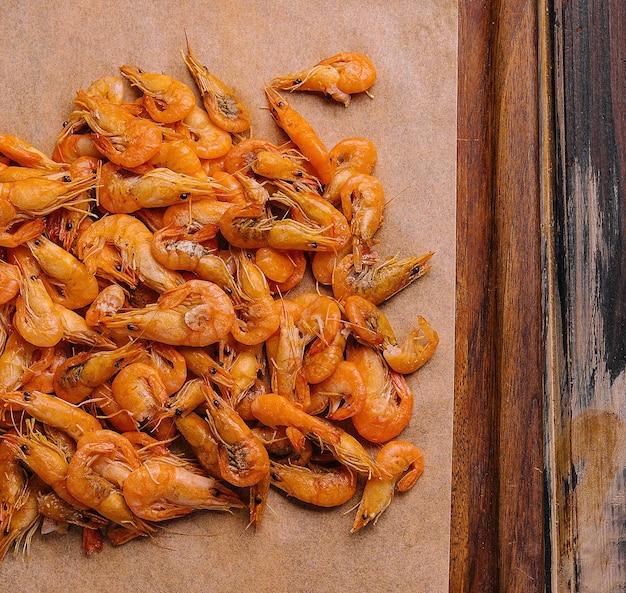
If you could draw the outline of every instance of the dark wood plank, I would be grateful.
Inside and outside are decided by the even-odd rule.
[[[450,584],[451,593],[503,591],[525,593],[544,590],[542,420],[542,357],[540,207],[538,92],[538,39],[537,4],[518,1],[475,2],[462,0],[459,5],[459,71],[457,219],[457,325],[455,427],[454,444]]]
[[[626,12],[622,0],[579,0],[554,4],[553,33],[555,151],[553,200],[547,205],[554,224],[549,228],[548,247],[553,256],[553,265],[548,268],[548,356],[548,405],[546,409],[547,469],[549,534],[551,554],[549,587],[551,591],[623,591],[626,583],[626,565],[623,541],[626,522],[626,372],[626,209],[624,203],[624,182],[626,169]]]

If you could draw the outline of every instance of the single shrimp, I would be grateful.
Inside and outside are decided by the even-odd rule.
[[[22,278],[19,269],[16,265],[11,264],[4,261],[0,260],[0,305],[3,305],[12,301],[19,292]]]
[[[321,61],[314,66],[303,71],[273,80],[272,85],[279,88],[291,91],[295,90],[321,92],[347,107],[350,102],[352,94],[366,92],[374,83],[376,79],[376,70],[370,59],[360,53],[354,52],[342,52]]]
[[[185,137],[179,138],[176,136],[171,139],[164,140],[158,153],[146,164],[155,168],[163,168],[198,179],[206,179],[207,176],[202,165],[202,163],[195,150],[193,143],[190,139]]]
[[[344,313],[350,323],[350,329],[355,338],[360,342],[382,350],[393,347],[397,344],[395,334],[391,325],[384,313],[375,305],[370,301],[358,294],[354,294],[347,297],[344,302]]]
[[[228,152],[223,160],[223,169],[230,174],[238,173],[246,176],[250,174],[252,169],[252,165],[261,151],[270,152],[280,154],[281,150],[276,144],[264,138],[252,137],[242,140],[233,146]]]
[[[25,243],[45,274],[42,278],[53,301],[70,309],[80,309],[90,304],[100,292],[97,280],[93,274],[89,273],[85,265],[65,249],[53,242],[43,234]]]
[[[284,426],[294,428],[305,434],[311,435],[315,438],[319,439],[325,444],[338,444],[341,439],[341,430],[326,421],[306,413],[291,402],[286,398],[274,393],[269,393],[258,396],[251,404],[251,410],[253,414],[262,424],[272,427]]]
[[[402,374],[409,374],[415,372],[425,364],[433,355],[439,343],[439,338],[438,333],[434,330],[423,316],[418,315],[417,319],[418,323],[418,327],[411,330],[403,343],[399,345],[389,344],[383,351],[383,355],[386,361],[393,370]]]
[[[114,349],[117,345],[106,336],[88,325],[84,318],[78,313],[59,304],[55,304],[54,311],[59,320],[62,330],[62,340],[70,342],[74,344],[81,344],[94,347]]]
[[[61,171],[66,166],[62,163],[58,163],[24,140],[15,136],[8,134],[0,134],[0,153],[4,155],[14,162],[25,167],[34,167],[51,171]]]
[[[211,476],[218,479],[222,478],[219,460],[219,444],[212,432],[210,424],[201,416],[193,412],[183,416],[176,416],[175,423],[178,430],[182,436],[191,448],[197,460],[207,473]]]
[[[301,314],[296,324],[302,339],[305,344],[310,343],[314,338],[321,337],[327,344],[331,342],[341,327],[342,316],[340,308],[336,300],[328,296],[310,292],[306,292],[296,296],[291,300],[295,303],[300,306]]]
[[[54,393],[53,380],[54,375],[59,366],[65,362],[69,355],[69,343],[63,342],[54,347],[43,351],[39,359],[34,363],[28,369],[23,375],[19,389],[23,391],[39,391],[47,393]]]
[[[139,469],[142,465],[132,445],[117,433],[102,429],[93,435],[87,435],[77,443],[77,450],[70,460],[67,477],[67,486],[71,493],[83,504],[95,510],[104,517],[135,532],[139,535],[149,535],[154,529],[133,513],[122,494],[121,485],[106,478],[96,469],[99,463],[103,462],[108,465],[113,464],[125,474],[124,484],[134,470]]]
[[[356,173],[371,174],[377,162],[378,156],[376,148],[374,144],[371,140],[359,137],[351,137],[339,141],[329,152],[331,162],[336,168],[336,175],[341,171],[348,171],[351,173]],[[324,196],[327,197],[328,188],[326,188]]]
[[[127,79],[143,93],[143,106],[155,122],[164,123],[172,123],[182,120],[194,109],[196,102],[194,93],[187,85],[172,77],[158,73],[147,72],[133,66],[123,65],[119,69]]]
[[[109,329],[126,328],[128,335],[149,340],[153,340],[176,346],[206,346],[216,342],[225,337],[232,329],[236,320],[234,308],[227,294],[216,285],[210,282],[193,279],[176,288],[169,290],[161,295],[156,303],[122,312],[102,320],[102,324]]]
[[[207,112],[199,106],[195,105],[193,109],[182,121],[183,129],[189,134],[192,148],[200,159],[216,159],[222,157],[228,153],[232,146],[232,137],[230,133],[214,123]]]
[[[17,407],[26,411],[34,418],[61,430],[76,440],[78,440],[85,433],[102,428],[100,422],[93,416],[82,409],[52,395],[36,391],[9,391],[0,393],[0,401]]]
[[[94,187],[95,177],[86,178],[75,181],[67,181],[35,177],[13,182],[0,183],[0,228],[6,229],[14,223],[24,219],[46,216],[61,206],[68,207],[84,203],[91,200],[84,197],[84,192]]]
[[[72,128],[68,126],[62,135],[58,138],[52,153],[53,160],[62,163],[70,163],[81,157],[88,157],[102,159],[104,157],[95,143],[93,132],[81,133],[73,132]]]
[[[187,378],[187,366],[184,356],[173,346],[154,341],[147,344],[140,361],[152,366],[159,372],[168,397],[177,392],[183,385]]]
[[[145,520],[157,522],[184,516],[198,509],[229,511],[233,508],[245,507],[236,494],[212,478],[192,472],[182,467],[158,460],[148,460],[139,468],[131,473],[124,483],[123,491],[125,501],[135,515]]]
[[[202,245],[205,240],[214,236],[218,230],[213,231],[211,227],[205,225],[200,231],[188,232],[184,227],[166,226],[155,233],[152,240],[152,254],[159,263],[173,270],[185,270],[193,272],[201,279],[215,283],[228,294],[243,298],[241,291],[224,260]]]
[[[143,208],[155,208],[171,206],[191,197],[203,197],[212,196],[216,184],[211,178],[200,179],[164,168],[153,169],[143,174],[130,176],[116,165],[108,164],[102,168],[101,185],[98,196],[100,204],[111,213],[131,213]]]
[[[39,493],[37,497],[37,507],[40,514],[44,517],[58,523],[71,524],[95,530],[105,528],[109,525],[109,521],[90,509],[80,509],[73,506],[66,502],[53,491],[43,493]]]
[[[265,511],[270,488],[270,475],[269,472],[258,482],[249,488],[249,516],[250,524],[254,526],[256,530],[260,527]]]
[[[99,151],[111,161],[124,167],[131,168],[144,164],[153,157],[158,151],[162,142],[162,133],[157,124],[152,121],[132,115],[129,111],[122,106],[111,103],[102,98],[89,95],[80,89],[74,101],[89,126],[94,133],[94,142]]]
[[[340,249],[332,251],[322,252],[321,251],[314,253],[311,262],[311,269],[313,276],[318,283],[325,285],[331,285],[334,271],[337,266],[345,256],[352,253],[352,244],[349,242]]]
[[[196,376],[212,382],[228,390],[234,388],[234,380],[229,371],[221,364],[208,354],[204,348],[190,347],[179,347],[178,350],[185,360],[188,370]]]
[[[314,414],[318,413],[328,408],[327,417],[333,420],[343,420],[358,414],[363,407],[367,394],[365,383],[357,366],[347,360],[341,360],[329,378],[311,387],[311,401],[320,400],[317,409],[308,408],[308,412]]]
[[[349,329],[343,328],[338,331],[330,342],[328,342],[322,338],[318,338],[312,342],[305,351],[302,363],[302,372],[307,382],[312,385],[317,384],[329,378],[343,359],[349,333]]]
[[[163,228],[168,227],[183,227],[189,232],[197,231],[206,226],[218,226],[222,215],[233,205],[229,203],[218,201],[212,198],[198,198],[167,207],[163,215]]]
[[[290,105],[286,99],[280,95],[274,87],[266,87],[265,92],[270,108],[270,112],[275,121],[286,133],[308,160],[316,171],[322,183],[327,185],[332,179],[334,168],[330,161],[329,154],[323,143],[311,125],[294,109]]]
[[[179,273],[164,267],[155,260],[151,251],[151,244],[153,233],[140,221],[134,217],[127,214],[112,214],[96,221],[87,228],[80,235],[77,242],[77,254],[79,258],[89,268],[93,261],[108,243],[115,246],[120,253],[122,269],[126,269],[136,272],[138,279],[150,288],[160,293],[173,289],[183,284],[183,278]]]
[[[196,83],[202,97],[205,108],[212,121],[223,130],[235,134],[247,131],[250,127],[250,117],[246,109],[236,97],[231,89],[215,76],[194,57],[189,42],[187,38],[187,54],[181,52],[182,57]]]
[[[429,252],[421,256],[413,256],[405,258],[390,257],[379,263],[377,254],[371,252],[362,256],[363,267],[361,272],[356,271],[353,255],[346,255],[334,270],[332,282],[332,288],[334,296],[337,300],[341,301],[351,294],[358,294],[375,304],[379,304],[393,296],[429,271],[432,265],[428,263],[434,252]]]
[[[122,288],[116,284],[110,284],[101,290],[85,312],[85,320],[88,325],[97,328],[104,318],[114,316],[126,303],[126,294]]]
[[[240,292],[244,295],[244,299],[237,301],[235,296],[235,309],[238,318],[230,331],[237,342],[248,345],[256,345],[262,343],[278,329],[280,322],[280,317],[274,305],[274,300],[272,296],[266,279],[259,267],[248,258],[248,254],[242,252],[237,254],[235,258],[236,268],[236,279]]]
[[[306,271],[307,262],[306,258],[302,252],[298,250],[281,250],[270,247],[263,247],[256,250],[255,255],[255,261],[266,277],[272,294],[285,294],[289,291],[297,286],[303,278]]]
[[[221,474],[224,480],[236,486],[250,486],[259,482],[269,471],[269,456],[261,441],[253,434],[248,426],[228,403],[216,394],[208,393],[206,398],[207,410],[207,419],[214,436],[218,443],[218,460]]]
[[[288,182],[296,182],[309,187],[313,190],[317,190],[319,186],[319,181],[312,175],[308,173],[306,169],[300,162],[305,160],[302,158],[296,158],[289,154],[282,154],[271,151],[261,150],[257,152],[255,160],[251,164],[252,171],[257,175],[270,180],[280,180]]]
[[[28,489],[28,477],[15,451],[7,441],[3,439],[0,442],[0,467],[2,467],[0,474],[0,533],[6,531],[10,524],[14,514],[23,504],[27,495]],[[15,429],[11,429],[6,434],[10,435],[16,433]]]
[[[357,483],[357,474],[348,467],[340,465],[336,467],[327,468],[315,465],[304,467],[296,465],[284,464],[272,461],[270,474],[271,484],[284,491],[290,496],[307,503],[322,507],[332,507],[339,506],[349,501],[355,495]]]
[[[370,478],[365,485],[362,497],[351,532],[357,532],[370,522],[376,523],[380,516],[391,503],[395,489],[404,492],[412,488],[424,471],[424,465],[423,454],[414,444],[404,441],[395,440],[387,443],[381,448],[376,457],[376,464],[385,472],[380,476]]]
[[[138,342],[130,341],[124,345],[111,351],[87,352],[82,352],[65,360],[57,369],[54,375],[53,382],[54,391],[57,396],[73,404],[78,404],[87,398],[95,388],[104,383],[116,374],[123,365],[130,364],[143,353],[143,345]]]
[[[356,344],[348,347],[346,358],[358,367],[365,382],[367,393],[363,406],[360,412],[351,418],[353,424],[359,435],[373,443],[384,443],[398,436],[408,424],[411,418],[414,402],[414,397],[403,375],[389,369],[381,354],[377,351],[368,346]]]
[[[89,401],[93,402],[99,412],[98,417],[108,426],[112,427],[119,432],[136,432],[138,427],[136,422],[130,411],[121,407],[113,397],[111,385],[110,380],[93,389]]]
[[[364,248],[369,250],[374,244],[374,236],[384,221],[384,215],[385,199],[383,186],[379,179],[371,175],[361,174],[355,174],[350,177],[343,186],[340,193],[343,212],[351,227],[355,272],[362,272],[362,253]]]
[[[15,229],[10,232],[8,231],[0,231],[0,247],[13,248],[18,246],[38,236],[43,232],[45,225],[44,220],[40,218],[32,220],[28,220],[24,222]],[[10,275],[11,274],[6,268],[2,271],[6,274]],[[11,280],[7,278],[7,282],[11,282]],[[2,282],[3,287],[7,286]]]

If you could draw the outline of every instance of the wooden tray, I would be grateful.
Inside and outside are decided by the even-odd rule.
[[[626,516],[624,470],[626,264],[623,183],[626,169],[625,82],[626,12],[619,0],[540,3],[459,1],[458,211],[456,389],[450,580],[450,592],[623,591],[625,579],[623,543]]]

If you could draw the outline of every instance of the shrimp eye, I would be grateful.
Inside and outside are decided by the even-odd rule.
[[[73,226],[73,223],[71,222],[67,222],[66,225],[66,230],[72,230]]]
[[[246,256],[247,259],[252,260],[252,255],[251,253],[247,253]]]
[[[183,410],[179,408],[177,408],[174,413],[176,417],[177,416],[182,416],[183,412]]]
[[[217,373],[217,369],[213,368],[210,371],[211,374],[215,375]]]
[[[254,500],[256,504],[261,504],[263,501],[263,497],[261,495],[257,494]]]
[[[136,330],[136,326],[133,324],[128,324],[127,327],[128,330],[132,331]]]
[[[295,172],[295,176],[300,177],[304,176],[303,175],[303,171],[299,170],[296,170]]]
[[[312,242],[311,244],[311,248],[316,249],[318,246],[317,242]]]
[[[181,193],[179,197],[181,198],[179,199],[186,200],[189,196],[189,194],[187,193]]]
[[[137,72],[140,74],[144,73],[143,72],[143,70],[139,68],[138,67]]]
[[[221,496],[221,492],[219,490],[215,489],[213,489],[213,495],[214,497],[218,497]]]
[[[224,366],[224,362],[223,361],[219,361],[218,364],[218,366],[222,367]]]
[[[26,401],[30,401],[30,392],[26,391],[23,394],[24,400]]]
[[[25,444],[24,444],[20,446],[20,450],[24,453],[27,454],[28,452],[28,446]]]
[[[227,356],[230,356],[231,354],[231,350],[227,348],[224,350],[224,354]]]
[[[33,275],[30,276],[30,279],[34,281],[35,280],[37,279],[37,276],[33,274]]]
[[[284,102],[281,101],[277,103],[277,107],[282,107],[284,106]]]
[[[63,175],[63,181],[68,183],[71,182],[71,177],[69,175],[65,175],[64,177]]]
[[[40,239],[35,239],[34,242],[36,246],[39,246],[41,242]]]
[[[69,124],[69,121],[65,121],[62,123],[62,127],[64,128],[68,126],[67,125]]]
[[[281,479],[279,475],[273,472],[271,474],[271,479],[277,482],[281,481]]]
[[[294,84],[301,84],[302,82],[302,78],[299,77],[294,80]]]

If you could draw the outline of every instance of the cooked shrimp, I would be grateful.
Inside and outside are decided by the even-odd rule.
[[[0,260],[0,305],[3,305],[13,300],[15,296],[19,293],[21,281],[21,275],[17,266]]]
[[[143,353],[143,345],[138,342],[130,342],[114,350],[94,352],[83,352],[69,358],[62,363],[55,372],[53,380],[54,391],[57,396],[73,404],[78,404],[89,396],[95,388],[104,383],[119,371],[123,365],[129,364]]]
[[[215,438],[218,442],[218,458],[221,474],[224,480],[236,486],[250,486],[259,482],[269,471],[269,456],[261,441],[253,434],[248,426],[228,403],[216,394],[208,394],[206,399],[207,409],[207,419]]]
[[[41,235],[26,244],[46,276],[42,278],[53,301],[70,309],[79,309],[88,305],[95,299],[99,292],[98,282],[94,275],[89,272],[84,264],[73,255],[43,235]]]
[[[180,433],[191,448],[197,460],[209,475],[218,479],[222,477],[219,460],[219,449],[218,442],[214,436],[208,422],[198,414],[191,412],[184,416],[176,416],[175,421],[176,426]]]
[[[63,133],[58,139],[52,153],[52,159],[61,163],[69,163],[81,157],[104,158],[97,146],[94,140],[94,135],[92,132],[84,133],[76,133],[71,126],[67,126]]]
[[[33,167],[55,171],[59,171],[63,169],[64,165],[53,160],[42,152],[24,140],[15,136],[8,134],[0,134],[0,153],[4,155],[14,162],[25,167]]]
[[[232,137],[230,133],[217,125],[213,122],[206,111],[195,104],[194,108],[183,120],[184,129],[189,133],[192,146],[197,156],[201,159],[216,159],[226,155],[232,146]]]
[[[318,283],[325,285],[331,285],[334,271],[337,266],[345,256],[352,253],[352,245],[349,241],[345,246],[338,250],[332,251],[314,253],[311,263],[311,269],[313,276]]]
[[[128,335],[161,342],[172,345],[195,346],[206,346],[222,339],[232,330],[236,319],[232,303],[224,291],[214,284],[206,281],[194,279],[162,294],[157,303],[119,313],[103,320],[101,324],[110,329],[126,328]]]
[[[0,228],[5,229],[17,222],[24,219],[48,215],[61,206],[68,207],[90,200],[83,195],[86,190],[94,187],[94,177],[72,181],[62,181],[44,178],[30,178],[19,181],[0,183]]]
[[[70,460],[67,477],[67,486],[71,493],[83,504],[93,509],[111,521],[134,531],[139,535],[147,535],[154,530],[130,510],[121,491],[121,485],[103,477],[96,467],[100,461],[108,465],[113,464],[125,475],[124,484],[134,470],[139,469],[142,465],[132,445],[120,434],[103,429],[93,435],[87,435],[77,443],[77,451]]]
[[[232,389],[234,385],[234,380],[229,371],[224,368],[224,365],[219,363],[207,353],[205,349],[201,348],[187,347],[179,347],[177,351],[184,357],[188,370],[195,375],[211,381],[227,389]]]
[[[168,227],[184,227],[189,232],[197,231],[206,226],[218,226],[222,215],[233,205],[229,203],[217,201],[211,198],[199,198],[191,200],[168,207],[163,214],[163,228]]]
[[[271,484],[284,491],[290,496],[307,503],[322,507],[333,507],[342,505],[351,499],[355,493],[357,484],[356,473],[346,466],[341,466],[329,468],[313,465],[306,467],[280,463],[272,461],[270,474]]]
[[[39,219],[29,220],[24,222],[18,227],[10,232],[8,231],[0,231],[0,247],[13,248],[39,236],[43,231],[45,225],[43,219],[37,218]],[[6,268],[2,270],[4,274],[11,275],[11,273]],[[7,282],[11,282],[14,278],[8,279],[7,277]],[[3,288],[7,285],[2,283]]]
[[[351,227],[354,259],[354,265],[356,272],[362,272],[362,256],[363,248],[370,249],[374,244],[374,236],[384,221],[384,215],[385,199],[383,186],[379,179],[371,175],[361,174],[355,174],[348,179],[341,189],[341,202],[343,212]]]
[[[91,529],[100,529],[108,526],[109,521],[90,509],[80,509],[73,506],[66,502],[53,491],[43,493],[39,493],[37,497],[37,507],[40,514],[44,517],[58,523],[71,524]]]
[[[402,375],[389,369],[381,354],[369,346],[353,345],[347,349],[347,360],[353,362],[358,367],[365,382],[367,393],[363,406],[360,412],[352,417],[352,423],[359,434],[369,441],[376,443],[384,443],[398,436],[408,424],[411,418],[414,402],[414,397],[406,381]]]
[[[377,162],[378,157],[376,148],[374,144],[371,140],[359,137],[351,137],[339,141],[329,152],[331,162],[336,168],[336,175],[341,171],[348,171],[351,173],[358,173],[371,174]],[[327,195],[329,188],[325,189],[325,198]]]
[[[193,272],[201,279],[215,283],[228,294],[242,298],[241,291],[224,260],[210,250],[204,247],[202,243],[206,238],[212,238],[217,231],[213,232],[211,228],[206,226],[201,230],[194,232],[187,232],[184,227],[167,226],[156,232],[152,240],[152,254],[159,263],[173,270],[185,270]]]
[[[343,52],[323,60],[314,66],[303,71],[273,80],[272,85],[278,88],[292,91],[296,90],[322,92],[328,97],[343,104],[347,107],[353,94],[367,91],[374,84],[376,77],[376,69],[368,57],[356,52]]]
[[[123,491],[125,500],[134,514],[143,519],[156,522],[184,516],[198,509],[229,511],[233,508],[245,507],[236,494],[212,478],[194,473],[182,467],[158,460],[148,460],[139,468],[131,473],[124,483]]]
[[[270,290],[273,294],[285,294],[299,284],[303,278],[306,271],[307,261],[303,252],[298,250],[281,250],[270,247],[258,248],[255,254],[255,262],[263,272],[267,279]]]
[[[322,338],[318,338],[312,342],[305,352],[303,359],[302,368],[303,374],[309,384],[315,385],[330,377],[337,366],[343,359],[349,330],[343,328],[338,331],[330,342],[328,342]]]
[[[363,407],[367,394],[365,383],[356,365],[348,361],[341,360],[329,378],[311,387],[311,399],[320,398],[321,408],[308,410],[312,415],[328,408],[327,417],[334,420],[343,420],[359,413]]]
[[[235,134],[247,131],[250,126],[250,117],[246,109],[235,96],[232,90],[227,86],[198,61],[192,53],[188,38],[187,41],[187,54],[181,53],[183,59],[194,79],[202,97],[205,108],[209,116],[214,123],[225,131]]]
[[[417,319],[418,323],[418,327],[413,329],[402,344],[398,345],[391,344],[384,348],[383,355],[390,367],[395,371],[402,374],[409,374],[419,369],[432,357],[439,343],[439,336],[423,316],[418,315]]]
[[[375,305],[370,301],[358,294],[354,294],[347,297],[344,302],[344,311],[347,318],[350,323],[350,329],[352,333],[359,342],[378,348],[383,349],[394,346],[397,342],[392,326],[383,312]]]
[[[283,426],[295,428],[304,433],[319,439],[325,444],[338,444],[341,439],[340,429],[326,421],[306,413],[291,402],[286,398],[274,393],[269,393],[258,396],[251,404],[252,413],[262,424],[272,427]]]
[[[172,123],[182,120],[194,109],[196,102],[194,93],[187,85],[176,79],[163,74],[147,72],[133,66],[124,65],[120,67],[120,71],[131,83],[143,92],[143,105],[153,120],[160,123]]]
[[[54,311],[58,318],[62,329],[62,339],[72,343],[111,349],[115,348],[115,343],[107,337],[90,327],[82,316],[76,312],[59,304],[55,304]]]
[[[262,343],[278,329],[280,322],[280,317],[274,305],[274,301],[265,277],[260,268],[249,259],[246,253],[237,253],[235,260],[236,264],[236,278],[240,291],[245,296],[240,302],[236,302],[235,309],[237,316],[237,320],[231,331],[232,335],[238,342],[248,345],[256,345]]]
[[[144,352],[144,356],[140,360],[154,367],[159,373],[163,382],[167,395],[170,396],[177,392],[183,385],[187,378],[187,365],[184,357],[177,349],[170,345],[155,341],[148,344]]]
[[[113,397],[110,380],[95,388],[91,394],[90,399],[98,409],[100,413],[98,417],[119,432],[126,432],[137,431],[137,424],[131,413],[120,406]]]
[[[27,495],[28,489],[28,482],[27,475],[14,449],[5,439],[0,440],[0,466],[2,470],[0,473],[0,533],[6,531],[11,522],[12,516],[23,504]],[[16,430],[12,429],[6,433],[7,435],[16,434]]]
[[[93,416],[80,408],[52,395],[36,391],[24,392],[14,391],[0,393],[0,400],[4,402],[15,406],[26,411],[34,418],[61,430],[76,440],[77,440],[85,433],[102,428],[100,422]]]
[[[156,261],[151,252],[151,244],[153,233],[140,221],[134,217],[127,214],[114,214],[103,217],[92,224],[78,237],[77,248],[78,257],[89,267],[92,260],[104,249],[107,244],[112,244],[118,249],[122,259],[122,267],[136,272],[138,278],[148,287],[160,293],[184,284],[180,274],[163,266]]]
[[[333,274],[332,287],[335,298],[341,301],[351,294],[358,294],[375,304],[379,304],[393,296],[429,271],[432,266],[428,263],[434,252],[429,252],[421,256],[413,256],[406,258],[389,257],[380,263],[376,263],[378,258],[373,252],[369,254],[363,254],[362,260],[363,268],[360,273],[356,272],[353,255],[348,255],[343,258],[336,268]]]
[[[162,142],[162,133],[156,123],[146,119],[134,116],[122,106],[111,103],[99,97],[89,95],[80,89],[74,101],[89,126],[94,133],[94,142],[99,151],[111,161],[124,167],[131,168],[144,164],[154,156],[158,151]]]
[[[207,176],[203,168],[202,163],[196,152],[194,145],[191,139],[186,137],[179,138],[176,136],[171,139],[164,140],[158,153],[146,164],[156,168],[163,168],[198,179],[206,179]]]
[[[106,317],[110,317],[116,314],[124,305],[126,301],[126,294],[122,288],[116,284],[110,284],[102,289],[98,294],[85,313],[85,320],[87,324],[93,327],[97,327]]]
[[[166,168],[158,168],[141,175],[130,176],[113,165],[109,164],[104,166],[101,178],[102,185],[99,191],[99,203],[111,213],[127,213],[134,212],[142,208],[154,208],[171,206],[191,197],[203,197],[212,196],[216,185],[214,181],[208,178],[202,179],[176,172]]]
[[[297,322],[297,326],[300,332],[303,342],[307,344],[317,337],[321,337],[326,343],[330,343],[340,329],[342,316],[338,303],[332,298],[328,296],[316,293],[306,292],[295,297],[291,300],[301,307],[301,315]]]
[[[372,521],[376,523],[380,516],[391,502],[396,486],[399,491],[404,492],[413,487],[423,472],[424,464],[422,452],[413,444],[405,441],[394,440],[387,443],[381,448],[376,457],[376,462],[383,472],[381,476],[371,478],[367,481],[351,532],[356,532]]]
[[[286,99],[280,95],[274,87],[266,87],[265,93],[270,106],[270,113],[274,119],[309,161],[316,171],[322,183],[326,184],[330,182],[335,168],[331,164],[328,152],[320,138],[310,124],[294,109],[290,105]]]

